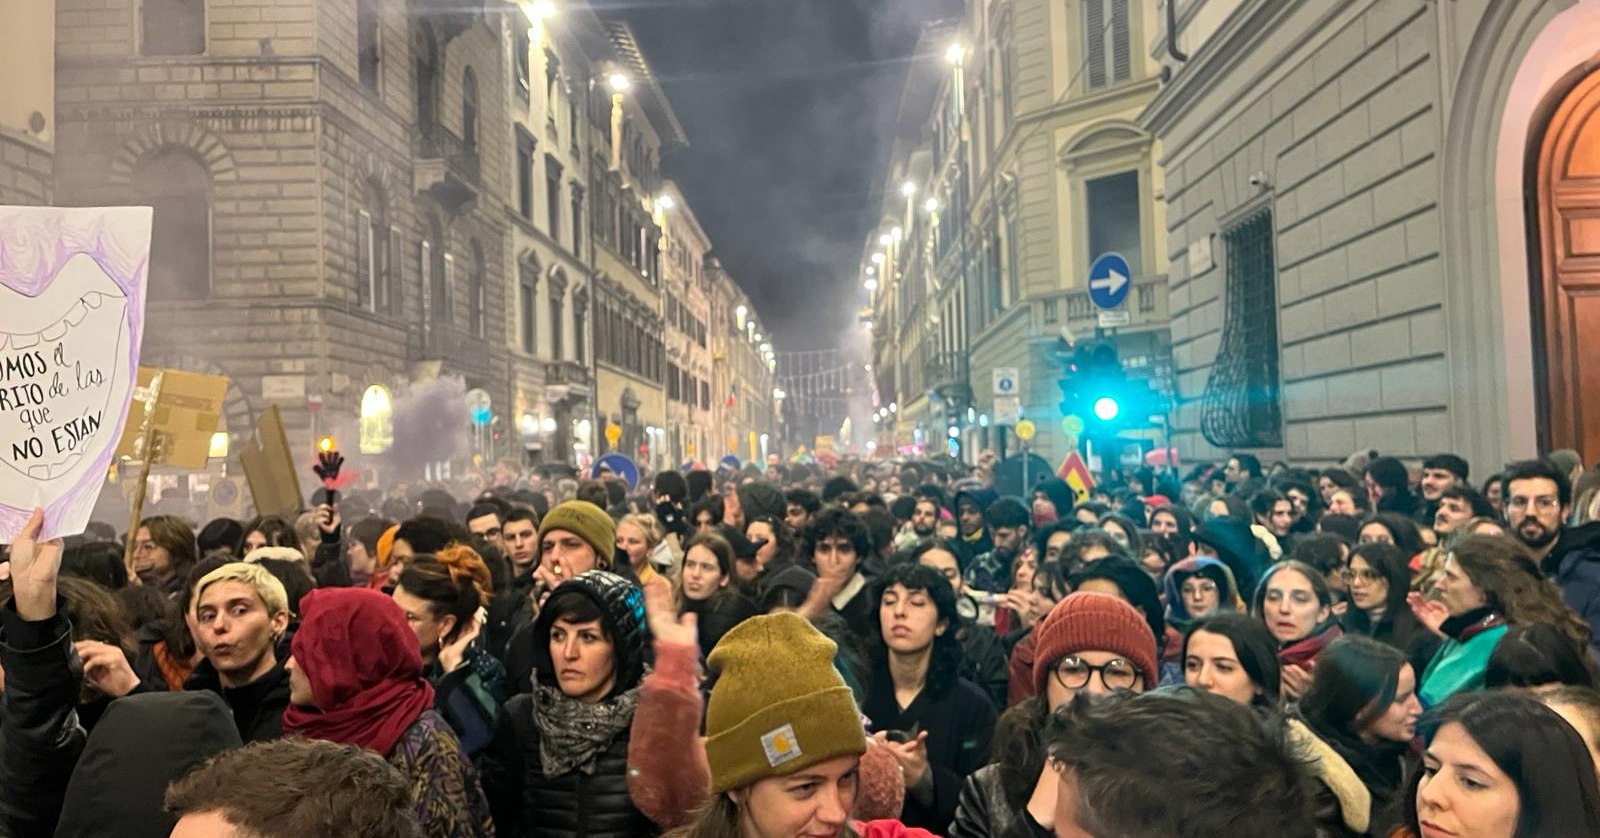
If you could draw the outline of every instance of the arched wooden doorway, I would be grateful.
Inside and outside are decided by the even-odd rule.
[[[1576,448],[1588,464],[1600,459],[1600,69],[1591,68],[1553,107],[1542,141],[1535,146],[1538,159],[1532,174],[1536,183],[1538,283],[1532,290],[1536,304],[1536,326],[1542,330],[1542,381],[1538,382],[1544,408],[1541,437],[1544,449]]]

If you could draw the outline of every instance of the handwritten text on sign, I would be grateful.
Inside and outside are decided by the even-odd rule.
[[[107,409],[121,410],[121,400],[111,403],[120,347],[126,348],[126,299],[90,257],[79,255],[64,266],[61,276],[34,301],[34,310],[45,314],[42,328],[23,333],[13,330],[0,336],[0,437],[7,441],[0,449],[0,462],[34,480],[51,481],[68,476],[80,462],[89,445],[107,423]]]

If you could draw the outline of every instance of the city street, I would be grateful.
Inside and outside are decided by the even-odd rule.
[[[0,836],[899,838],[1035,836],[1478,838],[1600,835],[1600,169],[1599,0],[0,0]]]

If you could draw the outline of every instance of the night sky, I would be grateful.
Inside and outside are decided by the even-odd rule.
[[[854,313],[867,302],[856,272],[866,231],[873,221],[891,142],[890,131],[906,67],[923,23],[960,14],[961,0],[623,0],[593,4],[598,11],[622,13],[630,22],[688,136],[691,148],[668,156],[663,168],[680,184],[729,274],[750,294],[779,351],[837,346],[845,330],[860,336]]]

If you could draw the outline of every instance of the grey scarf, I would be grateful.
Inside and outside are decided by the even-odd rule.
[[[639,686],[593,705],[568,696],[555,687],[537,685],[534,691],[534,721],[540,735],[540,752],[543,774],[547,777],[555,777],[575,770],[593,775],[598,755],[611,745],[614,739],[631,724],[639,699]]]

